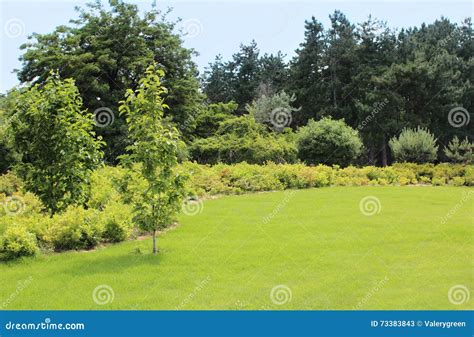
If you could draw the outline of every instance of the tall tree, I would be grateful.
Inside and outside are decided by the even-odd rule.
[[[252,41],[249,45],[241,45],[239,52],[233,55],[233,64],[235,68],[235,95],[234,99],[237,104],[239,104],[239,109],[242,113],[246,104],[252,101],[255,96],[259,82],[258,78],[259,72],[259,51],[256,42]]]
[[[277,54],[264,54],[259,60],[259,74],[258,76],[259,84],[257,96],[261,96],[264,95],[268,97],[284,90],[287,85],[289,73],[288,66],[284,59],[285,55],[278,51]]]
[[[335,11],[330,17],[331,23],[331,27],[328,31],[327,36],[327,49],[324,63],[329,67],[323,71],[324,76],[324,82],[327,87],[326,95],[330,96],[331,105],[323,108],[327,114],[337,118],[344,118],[348,123],[353,124],[355,119],[354,112],[354,101],[350,95],[354,84],[353,79],[357,65],[357,41],[355,28],[341,11]]]
[[[51,69],[58,69],[62,78],[74,78],[84,101],[84,105],[91,111],[101,112],[110,110],[116,115],[113,124],[95,130],[104,137],[107,143],[106,158],[113,162],[118,154],[123,153],[126,145],[126,128],[122,119],[116,112],[118,103],[127,88],[137,88],[139,77],[150,63],[157,62],[167,75],[163,82],[169,90],[167,100],[171,108],[167,113],[187,137],[192,132],[194,125],[194,113],[198,110],[201,99],[196,67],[191,58],[194,52],[183,47],[181,37],[174,33],[174,23],[166,21],[166,15],[155,9],[140,14],[137,6],[116,0],[110,0],[108,8],[99,1],[87,5],[86,9],[78,9],[79,17],[71,22],[72,26],[59,26],[50,34],[34,34],[29,42],[20,47],[26,51],[21,58],[23,65],[17,74],[21,82],[44,83]]]
[[[305,22],[305,40],[296,51],[297,55],[292,61],[290,67],[290,71],[289,92],[296,95],[295,106],[301,106],[302,108],[298,118],[293,121],[298,125],[304,125],[311,118],[317,118],[321,116],[321,107],[330,105],[330,100],[325,94],[325,88],[323,71],[327,70],[330,67],[325,63],[324,56],[326,46],[324,30],[322,24],[312,17],[312,19]]]
[[[393,87],[383,83],[379,77],[384,75],[395,60],[395,45],[396,39],[393,33],[388,28],[385,23],[370,17],[359,26],[358,33],[360,42],[356,52],[357,62],[356,72],[353,78],[349,95],[355,102],[358,129],[360,130],[365,144],[368,149],[368,163],[387,165],[389,160],[388,141],[399,127],[396,122],[398,110],[397,102],[392,96]]]

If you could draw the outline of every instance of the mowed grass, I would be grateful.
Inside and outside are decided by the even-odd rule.
[[[222,197],[204,201],[202,212],[196,215],[180,215],[180,226],[161,235],[158,240],[160,252],[157,256],[150,255],[151,239],[131,241],[88,252],[71,252],[51,255],[0,265],[0,303],[10,309],[352,309],[473,309],[473,299],[458,305],[449,302],[448,291],[454,286],[463,285],[473,292],[473,227],[474,189],[458,187],[332,187],[328,188]],[[359,202],[366,196],[376,197],[380,202],[379,213],[367,217],[360,211]],[[107,284],[113,291],[113,300],[101,305],[93,301],[93,290]],[[20,285],[30,277],[30,282],[24,287]]]

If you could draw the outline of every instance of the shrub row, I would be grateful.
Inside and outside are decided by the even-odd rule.
[[[336,166],[306,166],[302,164],[279,164],[269,163],[265,165],[253,165],[245,163],[230,165],[221,164],[213,166],[208,166],[188,162],[181,165],[181,170],[188,173],[191,177],[188,183],[188,190],[190,194],[198,195],[229,194],[262,191],[332,186],[394,185],[411,185],[420,184],[466,186],[474,186],[474,165],[466,166],[458,164],[397,164],[387,167],[378,167],[370,166],[359,168],[351,166],[343,168]]]
[[[91,193],[88,203],[83,206],[71,206],[65,211],[51,217],[43,212],[42,204],[34,194],[22,192],[22,183],[11,173],[0,177],[0,224],[0,259],[9,259],[34,255],[40,250],[47,251],[61,251],[75,249],[90,249],[102,242],[120,242],[133,236],[134,230],[131,201],[139,195],[139,191],[143,189],[142,182],[121,167],[102,167],[94,172],[91,179]],[[179,170],[190,176],[186,188],[189,195],[198,196],[222,194],[237,194],[250,192],[332,186],[393,185],[428,184],[435,185],[474,186],[474,166],[455,164],[398,164],[383,168],[370,166],[359,168],[351,166],[343,168],[336,166],[306,166],[302,164],[276,164],[256,165],[241,163],[232,165],[220,164],[212,166],[186,162],[180,165]],[[133,191],[125,194],[124,190]]]
[[[94,180],[91,199],[88,206],[70,206],[66,211],[50,216],[42,211],[43,207],[37,197],[30,193],[23,193],[12,188],[14,192],[9,196],[0,193],[0,203],[5,206],[0,208],[0,260],[8,260],[24,256],[31,256],[36,254],[40,251],[62,251],[74,249],[92,249],[102,242],[119,242],[131,237],[133,233],[132,210],[130,206],[122,202],[111,195],[119,193],[115,191],[105,189],[109,178]],[[111,196],[107,201],[103,199]]]

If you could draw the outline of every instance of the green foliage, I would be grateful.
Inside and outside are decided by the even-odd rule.
[[[9,260],[17,258],[24,256],[34,256],[38,251],[37,243],[35,235],[31,233],[25,228],[21,226],[12,226],[7,228],[0,239],[0,259]]]
[[[16,175],[11,172],[2,175],[0,175],[0,194],[11,195],[15,192],[18,192],[22,186],[23,185],[21,181]]]
[[[24,180],[26,189],[37,194],[50,212],[55,213],[64,209],[70,204],[81,204],[87,201],[89,189],[89,180],[92,170],[98,166],[102,155],[100,151],[101,141],[94,138],[95,135],[92,130],[94,123],[92,115],[82,109],[82,102],[78,91],[72,79],[60,80],[57,74],[52,73],[43,86],[36,85],[21,95],[14,114],[11,118],[10,129],[14,149],[20,157],[16,170]]]
[[[374,186],[428,184],[441,185],[451,184],[457,186],[474,186],[474,167],[457,164],[426,164],[400,163],[387,167],[379,167],[369,166],[360,168],[352,166],[345,167],[320,165],[314,166],[308,166],[301,164],[282,164],[268,163],[264,165],[254,165],[243,163],[229,165],[221,164],[210,166],[187,162],[180,165],[180,170],[189,173],[190,179],[185,186],[188,193],[193,195],[238,194],[248,192],[254,192],[287,189],[296,189],[332,186],[362,186],[369,185]]]
[[[107,242],[119,242],[123,241],[127,239],[131,236],[133,227],[132,218],[132,208],[128,205],[116,202],[112,202],[107,204],[107,205],[104,209],[100,214],[100,222],[102,226],[102,239]]]
[[[0,94],[0,174],[4,173],[13,168],[16,163],[18,159],[13,150],[12,147],[10,136],[8,132],[9,119],[14,112],[17,100],[19,96],[25,89],[19,89],[15,88],[4,94]]]
[[[97,211],[91,209],[87,210],[79,206],[70,206],[66,211],[60,214],[55,214],[48,230],[49,241],[53,244],[54,250],[59,251],[74,249],[92,249],[99,243],[101,236],[102,229],[99,225]]]
[[[92,196],[89,201],[87,210],[79,206],[69,208],[64,212],[55,214],[52,218],[42,212],[43,206],[37,197],[30,193],[24,193],[20,190],[13,192],[12,196],[21,200],[24,206],[21,212],[7,214],[3,206],[8,197],[0,193],[0,234],[8,230],[12,229],[6,242],[14,242],[13,238],[16,234],[15,228],[20,228],[19,240],[23,242],[25,238],[33,240],[42,251],[61,251],[73,249],[92,249],[101,242],[107,243],[125,241],[137,233],[133,222],[134,214],[136,219],[136,205],[141,205],[142,196],[149,186],[148,182],[141,176],[140,165],[135,164],[133,171],[126,168],[105,166],[98,169],[92,175]],[[352,166],[345,167],[320,165],[314,166],[307,166],[303,164],[281,164],[269,163],[262,165],[244,163],[234,164],[202,165],[191,162],[185,162],[172,169],[179,176],[189,176],[183,187],[187,195],[198,196],[207,196],[223,194],[238,194],[242,193],[333,186],[363,186],[410,185],[418,184],[440,186],[444,185],[461,186],[474,186],[474,166],[462,164],[430,164],[398,163],[388,167],[380,167],[368,166],[359,168]],[[7,175],[9,180],[19,182],[12,173]],[[13,243],[10,247],[19,247]],[[8,253],[9,247],[3,252]],[[0,176],[1,182],[4,176]]]
[[[107,4],[97,1],[87,4],[85,8],[79,8],[79,17],[71,20],[72,26],[59,26],[53,32],[46,34],[33,34],[29,41],[21,47],[25,52],[21,59],[23,63],[18,75],[21,82],[45,83],[51,69],[59,69],[61,77],[74,79],[83,97],[85,107],[92,111],[101,108],[109,108],[116,115],[114,123],[104,128],[97,128],[97,133],[103,137],[107,144],[105,158],[110,162],[116,163],[116,157],[124,152],[127,144],[127,130],[122,117],[117,114],[118,102],[123,98],[126,88],[137,88],[139,77],[152,62],[157,62],[166,72],[165,84],[168,89],[167,103],[172,107],[167,113],[186,136],[190,136],[194,127],[194,115],[202,100],[196,75],[196,66],[192,60],[193,50],[184,48],[183,41],[175,31],[176,23],[167,21],[166,14],[156,9],[140,11],[136,4],[132,4],[121,1],[111,1]]]
[[[414,128],[421,126],[429,128],[442,144],[447,144],[455,134],[460,138],[469,137],[468,111],[472,111],[473,94],[472,83],[474,45],[472,41],[472,19],[468,17],[461,23],[454,23],[445,18],[398,31],[391,30],[387,24],[373,17],[357,24],[353,23],[341,12],[337,10],[329,16],[331,25],[325,28],[314,16],[306,21],[304,39],[290,63],[277,56],[268,58],[258,56],[258,49],[255,43],[243,47],[227,62],[220,57],[210,67],[204,76],[203,89],[212,102],[235,100],[239,105],[239,112],[243,112],[242,104],[249,103],[264,94],[268,97],[283,90],[296,98],[294,105],[302,108],[292,119],[292,127],[306,126],[308,119],[318,120],[327,115],[335,119],[343,118],[348,125],[359,131],[366,150],[362,159],[364,164],[387,166],[390,162],[388,143],[390,138],[398,134],[403,127]],[[460,126],[454,129],[445,118],[453,107],[465,108],[464,116],[458,115]]]
[[[259,50],[255,41],[253,41],[248,45],[241,44],[238,52],[232,55],[232,61],[224,62],[219,54],[215,60],[204,73],[203,80],[203,85],[204,92],[209,100],[213,103],[235,101],[238,105],[238,112],[241,113],[245,112],[245,107],[255,99],[257,95],[263,95],[270,96],[278,92],[283,90],[288,76],[288,68],[284,58],[286,56],[279,52],[275,54],[259,56]]]
[[[262,164],[268,161],[272,161],[280,163],[296,161],[296,150],[291,132],[287,132],[282,134],[274,134],[269,132],[264,125],[256,123],[254,119],[250,116],[242,116],[229,119],[221,123],[217,131],[215,136],[204,139],[198,139],[193,142],[189,148],[189,152],[192,159],[205,164],[229,163],[246,162],[254,164]]]
[[[257,122],[264,124],[277,131],[280,131],[284,128],[290,126],[293,117],[293,113],[299,110],[290,105],[296,100],[295,94],[291,96],[283,91],[279,93],[271,96],[264,95],[255,100],[249,105],[247,107],[248,112],[254,117]]]
[[[438,146],[436,145],[436,141],[434,137],[429,131],[429,130],[418,127],[417,129],[403,129],[398,138],[394,137],[390,140],[389,145],[397,162],[425,163],[434,161],[436,159],[437,155]]]
[[[26,193],[20,192],[14,192],[10,195],[6,195],[0,192],[0,207],[0,216],[6,215],[23,216],[30,216],[36,214],[41,214],[44,209],[44,207],[42,203],[37,196],[31,193],[27,192]]]
[[[448,159],[452,162],[457,163],[472,164],[474,159],[474,144],[470,142],[467,137],[460,142],[458,137],[456,135],[450,142],[447,147],[444,148],[444,153]]]
[[[199,112],[196,117],[196,126],[194,134],[197,138],[206,138],[214,135],[217,131],[221,123],[232,118],[238,106],[235,102],[230,102],[228,103],[220,103],[205,105]]]
[[[127,147],[128,154],[122,157],[123,164],[131,169],[136,169],[146,182],[146,187],[142,192],[140,198],[134,200],[134,221],[138,223],[143,230],[153,232],[154,239],[157,230],[169,226],[180,208],[183,192],[184,177],[173,171],[178,163],[178,155],[180,139],[177,129],[165,123],[163,119],[164,109],[168,107],[164,103],[163,96],[167,91],[161,84],[161,79],[164,75],[163,71],[157,69],[152,65],[147,68],[145,75],[140,81],[136,92],[130,89],[126,91],[125,99],[119,109],[125,116],[132,145]],[[152,252],[156,253],[155,239]]]
[[[297,136],[298,155],[300,159],[309,164],[335,164],[343,166],[347,166],[352,162],[360,155],[362,147],[362,143],[357,132],[345,124],[343,120],[333,120],[329,118],[324,118],[319,121],[310,120],[306,126],[299,129]]]

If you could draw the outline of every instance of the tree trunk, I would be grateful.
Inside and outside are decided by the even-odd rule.
[[[156,230],[153,230],[153,254],[156,254],[158,250],[157,251],[156,236]]]
[[[385,138],[383,139],[382,150],[382,165],[383,167],[387,166],[388,162],[387,157],[387,148]]]
[[[369,147],[369,164],[371,165],[375,165],[374,147],[371,144]]]

